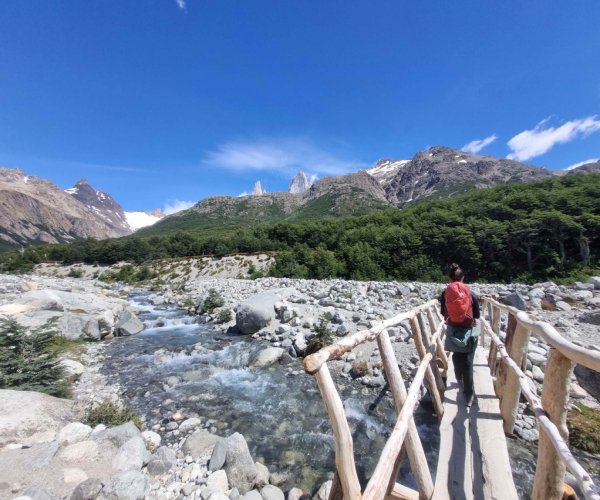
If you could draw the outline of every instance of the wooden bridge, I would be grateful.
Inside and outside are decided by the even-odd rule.
[[[520,397],[524,396],[536,418],[540,432],[536,473],[531,495],[534,500],[559,500],[563,498],[565,471],[569,468],[585,498],[600,500],[600,495],[589,475],[575,459],[569,449],[566,422],[570,383],[575,363],[600,372],[600,353],[584,349],[566,340],[548,323],[533,321],[525,312],[485,298],[482,305],[481,335],[474,362],[474,378],[476,401],[470,408],[466,406],[442,342],[446,328],[436,299],[336,342],[305,358],[304,365],[306,372],[315,375],[335,437],[336,472],[329,500],[434,499],[518,499],[504,435],[513,433]],[[357,476],[352,437],[341,400],[326,363],[338,358],[361,343],[373,340],[377,342],[397,415],[397,420],[370,479],[363,492]],[[440,423],[440,449],[435,479],[431,474],[413,416],[414,411],[420,400],[423,383],[427,388]],[[410,386],[407,390],[386,329],[410,321],[414,342],[421,361]],[[540,400],[533,382],[524,374],[529,339],[533,333],[549,344],[549,355]],[[419,490],[413,489],[396,482],[399,468],[406,454]]]

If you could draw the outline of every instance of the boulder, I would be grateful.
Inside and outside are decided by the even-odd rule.
[[[583,314],[579,317],[579,321],[585,323],[587,323],[600,326],[600,311],[594,311],[592,312],[588,312]]]
[[[68,359],[63,359],[59,363],[63,370],[64,375],[67,381],[72,382],[70,383],[77,381],[81,377],[85,370],[85,367],[79,362],[74,360]]]
[[[186,455],[190,455],[195,458],[206,456],[210,456],[215,445],[220,438],[204,429],[200,429],[187,437],[181,448]]]
[[[150,459],[151,455],[146,449],[144,441],[141,436],[134,436],[122,445],[113,459],[112,465],[115,470],[122,472],[130,470],[140,470]]]
[[[255,486],[261,488],[269,483],[269,479],[270,473],[267,467],[259,462],[255,463],[257,470],[257,475],[255,481]]]
[[[92,440],[85,440],[66,446],[60,453],[60,457],[64,462],[76,464],[84,460],[94,460],[98,457],[99,447],[97,442]]]
[[[175,452],[166,446],[162,446],[155,451],[147,465],[147,471],[150,475],[155,476],[166,474],[176,463],[176,457]]]
[[[139,471],[131,471],[123,472],[112,477],[107,481],[98,498],[104,500],[141,500],[145,498],[150,491],[150,484],[146,475]]]
[[[285,496],[282,490],[276,486],[272,485],[267,485],[262,488],[260,492],[263,500],[285,500]]]
[[[73,444],[77,442],[87,440],[91,433],[93,429],[89,426],[79,422],[74,422],[69,424],[62,428],[58,434],[58,440],[62,445],[67,444]]]
[[[256,490],[252,490],[244,494],[241,498],[241,500],[263,500],[263,498],[260,493]]]
[[[0,389],[0,440],[0,448],[10,443],[19,442],[36,434],[42,429],[46,431],[57,432],[68,423],[75,420],[73,402],[69,400],[61,399],[32,391],[20,391]]]
[[[254,353],[249,360],[249,366],[257,368],[263,368],[271,365],[277,362],[281,357],[285,351],[285,349],[278,347],[267,347],[267,348]]]
[[[591,277],[588,279],[588,283],[593,284],[595,290],[600,290],[600,276],[594,276],[596,277]]]
[[[516,292],[515,292],[503,297],[502,297],[501,301],[506,304],[511,305],[516,308],[520,310],[527,311],[527,305],[523,296]]]
[[[70,500],[89,500],[97,498],[103,486],[102,482],[98,479],[94,478],[90,478],[78,484],[71,495]]]
[[[304,494],[302,490],[296,487],[289,489],[287,500],[300,500],[303,496]]]
[[[224,470],[217,470],[208,476],[206,486],[216,492],[225,493],[229,488],[228,479],[226,474]]]
[[[140,332],[144,329],[144,326],[137,316],[131,309],[126,309],[115,325],[114,329],[117,336],[127,336],[136,334]]]
[[[224,469],[226,473],[230,486],[237,488],[240,494],[244,495],[253,488],[257,474],[257,469],[248,448],[245,438],[240,433],[234,433],[226,439],[227,449],[226,459]]]
[[[69,467],[64,469],[63,470],[63,481],[68,484],[76,485],[88,479],[87,474],[82,469],[75,467]]]
[[[208,466],[208,471],[216,471],[222,468],[224,464],[226,459],[227,449],[227,445],[225,440],[219,439],[215,445],[213,449],[211,457]]]
[[[256,295],[239,304],[236,310],[236,328],[243,334],[252,334],[257,332],[269,324],[275,317],[275,305],[281,298],[271,292],[265,292]]]
[[[119,448],[133,437],[140,437],[141,433],[137,427],[131,421],[118,426],[112,427],[94,434],[94,439],[100,442],[104,440],[110,441],[115,446]]]
[[[179,426],[179,431],[182,433],[187,433],[192,430],[199,426],[203,422],[198,418],[194,417],[184,420]]]
[[[47,290],[36,290],[27,292],[22,295],[19,300],[19,303],[29,306],[35,310],[63,311],[64,307],[61,298],[57,292],[53,290],[45,289]]]
[[[321,485],[314,498],[316,500],[328,500],[329,498],[332,486],[332,480],[327,480],[329,481],[326,481]]]
[[[151,452],[155,450],[160,446],[161,442],[161,436],[153,431],[146,430],[142,432],[142,437],[147,449]]]

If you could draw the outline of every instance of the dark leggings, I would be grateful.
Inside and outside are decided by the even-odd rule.
[[[474,350],[467,353],[454,352],[452,356],[456,378],[458,382],[462,381],[463,385],[463,390],[466,396],[470,396],[474,393],[473,382],[473,363],[475,352]]]

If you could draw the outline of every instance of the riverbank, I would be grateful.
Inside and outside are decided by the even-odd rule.
[[[333,339],[351,334],[440,295],[443,285],[428,283],[391,283],[332,280],[317,281],[264,278],[252,281],[228,278],[209,279],[196,277],[177,284],[152,285],[153,290],[145,295],[149,303],[158,308],[168,303],[184,308],[201,324],[207,325],[215,334],[225,336],[244,329],[247,337],[265,346],[256,353],[257,366],[267,370],[271,364],[283,365],[290,383],[305,375],[297,358],[303,355],[315,334],[315,326],[321,326],[331,332]],[[473,290],[480,294],[497,296],[517,306],[528,307],[530,316],[552,323],[567,339],[591,349],[597,349],[599,334],[597,322],[600,296],[593,283],[562,287],[549,282],[535,286],[515,285],[472,285]],[[151,495],[168,497],[186,494],[187,498],[200,498],[209,474],[199,459],[182,451],[183,439],[199,430],[209,434],[224,431],[208,418],[173,411],[160,416],[164,422],[154,429],[169,445],[176,458],[165,481],[148,479]],[[109,286],[94,280],[60,279],[35,276],[12,277],[7,275],[0,286],[0,309],[25,316],[33,311],[14,312],[23,295],[32,291],[51,290],[114,299],[137,316],[140,310],[123,300],[134,290],[126,286],[116,292]],[[74,399],[84,406],[94,401],[114,401],[123,398],[123,389],[104,371],[106,351],[110,344],[93,342],[79,361],[85,368],[74,388]],[[385,390],[385,384],[375,343],[364,345],[331,365],[338,384],[354,390]],[[417,359],[408,324],[390,330],[394,348],[400,364],[409,378]],[[532,339],[527,368],[538,383],[542,381],[547,349],[543,343]],[[571,397],[590,406],[598,404],[585,381],[574,380]],[[535,441],[538,434],[531,416],[522,411],[517,432],[523,439]],[[206,300],[211,293],[223,301],[209,311],[205,310]],[[82,315],[81,309],[70,306],[63,313]],[[274,469],[272,483],[282,483]],[[99,338],[111,338],[117,318],[112,331]],[[148,465],[139,468],[147,472]]]

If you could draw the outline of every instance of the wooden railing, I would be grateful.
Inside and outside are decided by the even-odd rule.
[[[533,500],[562,499],[566,467],[574,475],[585,497],[589,499],[600,500],[600,495],[590,476],[574,458],[568,446],[568,431],[566,425],[571,377],[575,363],[600,372],[600,353],[582,348],[566,340],[548,323],[533,320],[524,312],[491,299],[483,298],[482,343],[486,334],[490,336],[491,342],[489,350],[488,364],[496,378],[496,392],[500,400],[500,407],[506,433],[512,434],[521,394],[526,398],[539,424],[539,440],[537,466],[532,495]],[[549,354],[545,370],[541,399],[537,395],[536,389],[531,380],[524,372],[527,360],[528,345],[531,334],[537,335],[549,345]],[[505,342],[500,339],[500,327],[503,314],[506,320]]]
[[[441,419],[444,410],[442,402],[444,386],[441,373],[448,368],[448,362],[441,339],[445,331],[445,325],[439,311],[438,300],[432,300],[418,307],[377,324],[370,329],[361,331],[338,341],[305,358],[304,365],[306,372],[315,375],[335,437],[336,476],[330,498],[380,500],[384,498],[405,499],[430,499],[433,493],[434,485],[413,417],[414,411],[420,400],[422,383],[426,384],[437,415]],[[339,358],[361,343],[377,340],[383,365],[394,401],[397,417],[395,426],[383,450],[378,463],[363,494],[358,480],[355,464],[352,437],[341,400],[327,366],[327,361]],[[421,360],[408,392],[402,376],[386,329],[398,325],[405,320],[409,321],[416,348]],[[407,452],[411,469],[418,487],[418,492],[395,482],[402,457],[403,445]],[[339,485],[342,491],[335,491]]]

